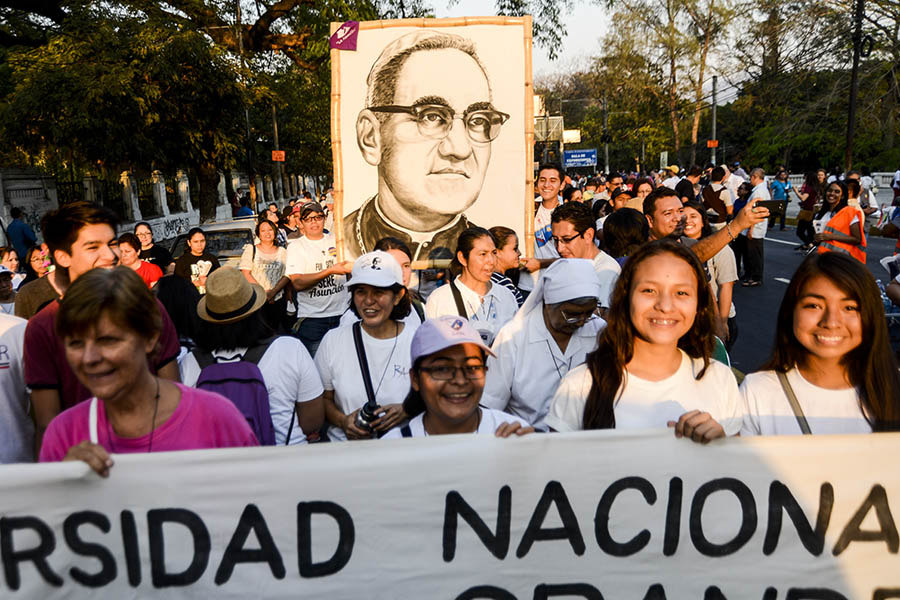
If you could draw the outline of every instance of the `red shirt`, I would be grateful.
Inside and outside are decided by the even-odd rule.
[[[59,307],[59,300],[49,304],[29,320],[25,333],[24,348],[24,360],[26,385],[33,389],[55,389],[59,392],[62,409],[68,408],[92,396],[89,390],[81,384],[67,362],[62,341],[55,333],[55,320]],[[178,336],[170,317],[161,303],[157,300],[162,318],[162,330],[156,350],[156,360],[149,366],[154,373],[167,364],[178,357],[180,350]]]
[[[162,272],[159,267],[147,261],[141,260],[140,265],[136,272],[150,288],[151,286],[162,277]]]

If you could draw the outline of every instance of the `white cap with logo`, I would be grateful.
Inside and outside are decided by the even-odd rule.
[[[387,252],[377,250],[361,255],[354,263],[349,281],[347,283],[348,287],[363,284],[381,288],[388,288],[398,285],[402,285],[403,275],[401,267],[394,257]]]
[[[411,360],[413,364],[421,357],[430,355],[456,345],[467,343],[475,344],[492,356],[495,355],[484,342],[480,334],[466,318],[450,315],[446,315],[433,319],[426,319],[415,332],[410,348]]]

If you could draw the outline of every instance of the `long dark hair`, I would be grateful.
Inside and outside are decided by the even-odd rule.
[[[883,306],[879,290],[873,277],[859,261],[843,254],[829,252],[809,256],[796,270],[785,293],[778,312],[773,354],[760,369],[786,372],[805,362],[809,351],[795,338],[793,325],[795,308],[805,285],[812,277],[823,276],[857,302],[862,326],[862,341],[859,346],[845,355],[841,361],[849,381],[857,390],[863,414],[875,431],[892,431],[900,429],[900,375],[895,357],[891,351]]]
[[[410,419],[411,419],[426,411],[426,405],[420,393],[411,386],[407,396],[403,402],[403,409]],[[421,372],[420,368],[423,361],[431,355],[419,357],[412,366],[409,373],[417,378],[421,377]],[[483,350],[481,352],[482,363],[486,361],[486,356]]]
[[[704,365],[695,378],[699,380],[704,376],[709,365],[714,347],[715,309],[710,287],[700,262],[692,251],[669,238],[647,243],[634,253],[625,263],[615,286],[608,315],[607,327],[599,334],[597,349],[587,355],[586,364],[592,378],[592,385],[586,401],[583,418],[583,429],[606,429],[615,427],[614,405],[625,375],[625,367],[632,358],[634,351],[634,339],[638,334],[630,318],[630,299],[636,273],[641,263],[652,257],[669,253],[692,266],[697,283],[697,311],[691,328],[678,342],[678,347],[693,358],[703,360]]]
[[[826,183],[824,192],[822,198],[822,206],[816,215],[815,219],[820,219],[830,212],[830,207],[827,198],[827,190],[832,185],[837,185],[841,192],[841,197],[833,211],[835,214],[844,208],[848,205],[848,191],[846,185],[840,181],[835,181],[831,183]]]
[[[703,204],[695,200],[690,200],[684,203],[684,208],[689,208],[699,213],[701,220],[701,226],[700,239],[707,237],[713,233],[706,210]]]

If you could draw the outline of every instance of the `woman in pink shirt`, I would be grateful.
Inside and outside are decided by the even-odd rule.
[[[153,295],[138,275],[126,266],[109,270],[95,269],[80,277],[68,288],[61,302],[55,328],[63,341],[67,360],[81,383],[95,396],[59,414],[50,424],[44,436],[39,461],[82,460],[105,478],[113,464],[112,454],[258,445],[257,441],[243,416],[230,401],[216,394],[194,389],[156,377],[149,369],[148,357],[155,347],[161,328],[161,315]]]

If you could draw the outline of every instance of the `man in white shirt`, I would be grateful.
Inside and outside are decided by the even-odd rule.
[[[592,277],[593,267],[587,260],[562,258],[546,269],[538,285],[515,318],[501,329],[492,346],[493,355],[488,358],[488,368],[482,404],[490,408],[504,410],[525,420],[537,429],[547,429],[543,422],[560,381],[572,368],[584,363],[587,354],[596,347],[598,334],[606,324],[593,314],[600,292],[600,284]]]
[[[745,279],[741,284],[745,287],[754,287],[762,285],[764,262],[764,240],[768,226],[768,222],[764,221],[758,223],[741,234],[747,236],[747,254],[745,268]],[[764,169],[756,168],[750,172],[750,183],[754,186],[748,204],[756,201],[771,200],[771,196],[766,183]]]
[[[333,234],[324,235],[325,210],[317,203],[309,201],[300,208],[300,221],[305,236],[288,243],[285,274],[290,278],[297,293],[297,314],[299,325],[296,330],[299,338],[313,357],[320,341],[327,331],[339,325],[341,315],[348,306],[350,297],[346,287],[346,275],[351,272],[352,262],[337,263],[337,251]]]
[[[552,240],[551,215],[554,209],[562,203],[560,195],[563,185],[565,174],[561,166],[553,163],[540,165],[538,173],[537,187],[541,202],[536,203],[534,219],[534,232],[535,236],[534,255],[535,261],[520,275],[519,288],[524,292],[530,292],[535,286],[540,275],[539,269],[545,268],[551,264],[559,255]]]
[[[669,177],[662,182],[662,185],[669,188],[674,190],[678,183],[680,182],[681,178],[679,175],[680,169],[677,165],[670,165],[666,170],[669,175]]]
[[[598,304],[604,309],[608,309],[611,295],[621,269],[618,263],[610,256],[598,248],[594,242],[595,228],[591,210],[584,204],[570,203],[556,208],[551,216],[552,239],[561,258],[576,258],[590,260],[596,274],[600,288]]]

